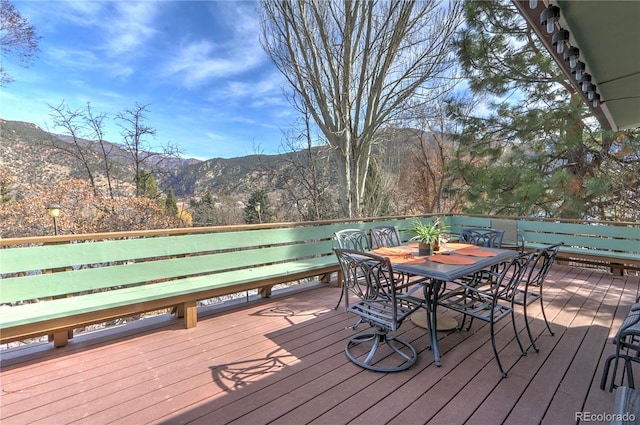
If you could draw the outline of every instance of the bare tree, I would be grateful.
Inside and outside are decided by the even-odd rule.
[[[117,114],[115,118],[120,122],[121,134],[123,138],[123,146],[130,156],[135,173],[134,177],[136,189],[136,196],[141,196],[143,193],[143,181],[141,181],[143,169],[149,172],[158,171],[161,164],[164,160],[179,155],[180,151],[176,146],[169,144],[158,147],[152,145],[149,139],[155,137],[156,133],[155,129],[145,124],[147,119],[148,105],[142,105],[136,102],[133,108],[127,109]]]
[[[110,155],[113,149],[113,145],[109,144],[104,138],[103,122],[107,118],[107,114],[105,113],[94,114],[92,110],[89,102],[87,102],[87,109],[86,114],[84,117],[85,123],[92,136],[91,139],[97,144],[101,154],[104,166],[105,175],[107,182],[109,197],[113,199],[115,197],[112,178],[112,162]]]
[[[290,101],[301,114],[298,123],[292,127],[285,135],[283,146],[290,154],[283,157],[288,165],[284,168],[286,181],[284,186],[283,203],[287,205],[294,205],[300,217],[306,221],[318,220],[335,218],[335,207],[331,190],[331,156],[328,150],[330,149],[325,140],[320,137],[314,137],[314,129],[311,123],[312,119],[304,104],[292,99]]]
[[[99,192],[96,186],[96,181],[92,167],[91,151],[87,147],[87,142],[83,137],[85,115],[79,110],[71,110],[69,106],[62,101],[59,106],[48,105],[51,111],[49,114],[53,122],[54,128],[62,128],[71,140],[70,146],[62,145],[57,147],[67,154],[79,160],[86,173],[95,194]]]
[[[34,26],[15,9],[13,5],[6,0],[0,0],[0,51],[3,59],[0,63],[0,87],[4,87],[14,80],[5,70],[2,66],[4,59],[10,57],[16,58],[21,66],[28,67],[35,59],[39,50],[38,43],[41,37],[37,35]]]
[[[376,142],[378,130],[401,114],[407,99],[418,96],[422,102],[434,102],[430,89],[441,84],[453,59],[449,53],[449,42],[460,22],[460,2],[454,1],[447,6],[435,1],[416,2],[412,1],[312,1],[262,0],[263,22],[262,44],[265,50],[288,81],[293,91],[300,95],[316,123],[337,155],[344,213],[350,217],[361,215],[372,144]]]

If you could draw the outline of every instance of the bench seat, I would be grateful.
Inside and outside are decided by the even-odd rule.
[[[197,301],[251,289],[269,287],[277,283],[297,280],[308,276],[328,274],[339,271],[335,257],[316,258],[225,272],[208,275],[171,280],[164,282],[74,296],[1,308],[0,326],[3,342],[23,339],[36,335],[62,333],[72,326],[77,327],[97,323],[132,314],[176,306],[181,307],[187,329],[196,325],[197,319],[197,311],[195,307]]]
[[[150,311],[173,308],[187,328],[197,325],[197,301],[255,289],[264,297],[269,297],[273,285],[314,277],[327,281],[333,273],[340,273],[337,259],[333,251],[333,226],[309,226],[239,229],[183,235],[77,241],[61,244],[16,246],[0,249],[0,344],[49,334],[55,346],[64,346],[73,334],[73,329]]]

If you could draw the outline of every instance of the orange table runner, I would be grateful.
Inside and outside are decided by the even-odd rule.
[[[465,243],[454,242],[450,242],[446,244],[446,249],[448,250],[452,250],[456,251],[462,249],[469,249],[469,250],[473,249],[477,249],[480,247],[479,246],[471,244]]]
[[[373,252],[379,255],[386,256],[413,256],[413,249],[408,247],[382,247],[373,250]]]
[[[375,253],[387,257],[394,264],[420,264],[426,262],[425,257],[418,257],[413,255],[413,249],[406,247],[380,247],[372,251]]]
[[[476,262],[474,259],[462,256],[456,255],[432,255],[427,257],[431,261],[437,262],[445,264],[458,265],[466,265],[473,264]]]
[[[475,249],[463,248],[465,249],[460,249],[455,251],[456,253],[457,254],[469,256],[484,257],[492,257],[497,255],[497,253],[480,249]]]

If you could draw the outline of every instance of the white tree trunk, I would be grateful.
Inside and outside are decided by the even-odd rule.
[[[362,215],[362,204],[371,149],[379,130],[404,113],[408,99],[420,96],[419,102],[433,102],[430,89],[444,84],[453,62],[448,45],[460,21],[460,2],[454,1],[447,5],[434,1],[388,1],[262,0],[263,29],[262,46],[288,81],[292,89],[303,99],[315,122],[335,151],[340,163],[341,195],[344,210],[350,218]]]

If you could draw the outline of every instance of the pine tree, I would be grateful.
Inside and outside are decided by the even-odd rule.
[[[193,213],[193,222],[194,226],[211,226],[221,224],[219,215],[216,209],[214,197],[208,189],[200,200],[196,204]]]
[[[469,114],[466,101],[451,101],[450,112],[462,129],[457,140],[459,148],[449,170],[466,192],[467,198],[466,212],[517,215],[541,215],[570,218],[588,217],[633,219],[628,216],[622,217],[616,212],[618,203],[634,202],[629,191],[637,198],[639,165],[638,132],[605,132],[596,123],[580,97],[509,0],[497,1],[466,1],[465,6],[467,26],[458,33],[455,42],[459,58],[473,94],[480,96],[489,96],[488,114],[480,115],[477,108]],[[621,156],[617,153],[629,149],[636,154]]]
[[[174,194],[173,189],[170,189],[167,195],[165,202],[165,210],[168,216],[169,216],[173,218],[177,218],[178,216],[178,210],[177,201]]]
[[[270,202],[266,192],[263,190],[257,190],[252,193],[244,209],[244,214],[245,222],[251,224],[272,222],[273,217]]]

